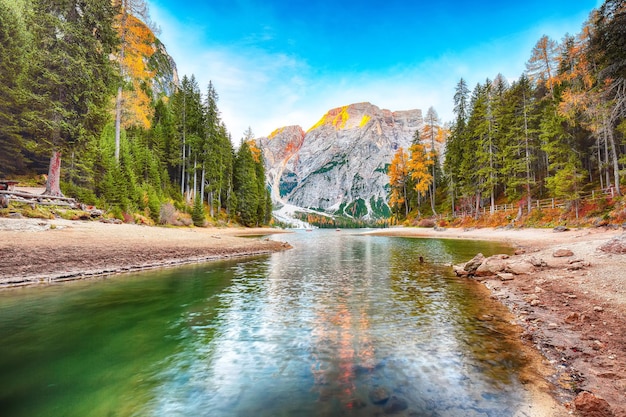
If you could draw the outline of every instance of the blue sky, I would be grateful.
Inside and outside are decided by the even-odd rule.
[[[152,19],[163,29],[160,37],[177,64],[180,76],[194,74],[204,92],[211,79],[219,95],[218,108],[236,144],[249,125],[257,136],[266,136],[276,128],[288,125],[300,125],[306,130],[318,121],[328,109],[366,100],[389,110],[426,109],[433,105],[443,122],[452,120],[452,99],[455,86],[462,76],[472,89],[477,83],[501,73],[511,82],[520,76],[536,42],[544,33],[559,42],[566,33],[577,34],[593,8],[601,6],[601,0],[454,1],[390,0],[371,1],[253,0],[211,0],[199,1],[149,0]]]

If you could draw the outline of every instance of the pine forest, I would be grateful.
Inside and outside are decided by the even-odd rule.
[[[566,34],[560,42],[543,35],[529,54],[526,71],[510,83],[500,74],[471,88],[463,78],[459,81],[453,98],[455,119],[450,123],[442,124],[433,108],[429,109],[425,117],[424,128],[416,133],[414,144],[409,150],[400,149],[393,160],[388,173],[391,187],[390,205],[398,219],[442,212],[477,217],[484,213],[493,214],[498,207],[507,205],[517,211],[511,221],[532,213],[540,200],[562,201],[568,215],[577,218],[594,210],[601,213],[607,204],[622,200],[626,161],[626,6],[622,1],[608,0],[597,10],[593,11],[579,34]],[[613,213],[613,221],[624,222],[626,218],[622,212]],[[445,142],[445,152],[437,152],[436,141]]]
[[[272,220],[272,206],[261,149],[256,146],[251,128],[234,142],[220,115],[218,90],[212,83],[201,87],[193,74],[178,79],[173,61],[157,37],[159,31],[144,0],[0,0],[0,178],[45,177],[46,194],[72,196],[85,205],[101,207],[118,219],[150,223],[199,225],[235,222],[248,226],[269,224]],[[595,210],[622,199],[626,160],[626,7],[620,0],[606,0],[589,18],[577,35],[566,34],[559,41],[543,35],[529,53],[526,71],[510,82],[499,74],[473,87],[459,79],[454,96],[454,121],[442,122],[433,108],[428,109],[409,149],[400,149],[389,163],[389,205],[396,221],[446,216],[476,218],[508,205],[516,212],[513,221],[531,215],[541,200],[562,201],[567,212],[576,217],[588,214],[587,197],[593,192]]]
[[[236,149],[220,115],[217,91],[213,85],[199,86],[193,74],[177,79],[174,64],[155,34],[159,32],[149,16],[147,4],[142,0],[76,0],[0,0],[0,178],[36,173],[46,176],[46,194],[76,197],[82,204],[102,206],[119,219],[151,223],[203,225],[207,222],[236,222],[248,226],[268,224],[272,205],[265,184],[264,167],[250,129]]]

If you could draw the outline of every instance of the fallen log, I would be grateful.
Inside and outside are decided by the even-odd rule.
[[[76,204],[74,203],[63,201],[42,201],[30,199],[18,198],[13,198],[9,201],[16,203],[31,204],[36,205],[55,206],[72,207],[70,208],[76,207]]]
[[[0,190],[0,194],[5,194],[5,195],[21,197],[25,198],[42,199],[49,199],[65,201],[70,201],[75,202],[75,198],[56,196],[40,194],[34,194],[25,192],[13,191]]]

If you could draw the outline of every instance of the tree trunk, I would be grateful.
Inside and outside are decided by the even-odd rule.
[[[202,200],[202,202],[204,202],[205,184],[205,166],[203,161],[202,168],[201,176],[200,189],[200,196]]]
[[[450,193],[451,197],[451,206],[452,214],[454,217],[455,213],[455,199],[454,182],[452,179],[451,181]]]
[[[597,157],[598,169],[600,184],[600,188],[604,190],[604,182],[602,170],[601,147],[600,149],[600,135],[597,135],[596,142],[597,150]]]
[[[526,109],[526,98],[524,92],[523,96],[524,104],[524,124],[525,146],[525,153],[526,175],[526,188],[527,208],[529,215],[532,209],[531,202],[531,173],[530,154],[528,132],[528,121]],[[521,212],[519,216],[521,219]]]
[[[609,128],[608,133],[608,137],[610,141],[611,148],[612,154],[612,161],[613,165],[614,177],[615,189],[618,196],[621,196],[620,182],[619,171],[619,163],[616,146],[612,131]]]
[[[405,205],[405,218],[408,217],[409,210],[408,205],[408,199],[407,197],[406,182],[403,186],[404,199]]]
[[[185,161],[186,153],[184,140],[183,138],[182,154],[181,175],[181,194],[184,198],[185,188]]]
[[[119,165],[120,153],[120,148],[121,126],[122,102],[123,95],[122,94],[122,87],[121,84],[118,88],[116,100],[115,121],[115,160]]]
[[[436,166],[437,160],[435,157],[435,149],[434,130],[431,126],[431,154],[432,152],[434,162],[432,168],[432,178],[431,201],[431,207],[433,215],[437,215],[435,208],[436,202],[435,200],[436,196]]]
[[[193,197],[192,201],[194,201],[195,202],[197,190],[197,158],[198,157],[194,158],[193,175]]]
[[[123,97],[123,86],[125,73],[124,68],[127,24],[128,14],[125,2],[122,2],[122,13],[121,23],[120,50],[119,67],[121,79],[118,88],[116,99],[115,120],[115,160],[119,165],[120,151],[121,121],[122,117]]]
[[[480,215],[480,209],[481,193],[477,193],[476,196],[475,214],[475,218],[478,218]]]
[[[190,182],[191,184],[190,177],[190,169],[186,168],[186,186],[187,202],[192,201],[188,199],[191,197]],[[191,145],[187,147],[189,148],[187,158],[189,165],[191,165]]]
[[[607,126],[606,119],[603,124],[604,147],[605,163],[604,163],[606,179],[605,182],[606,182],[606,186],[608,189],[611,185],[610,175],[609,170],[609,151],[607,135],[608,136]]]
[[[57,150],[52,152],[52,155],[50,161],[47,181],[46,183],[46,187],[44,195],[58,196],[62,198],[63,194],[60,189],[60,181],[61,159],[61,152]]]

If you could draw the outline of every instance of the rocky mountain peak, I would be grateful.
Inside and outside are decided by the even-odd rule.
[[[263,151],[267,166],[268,182],[272,190],[272,196],[276,206],[289,205],[334,215],[340,215],[358,218],[373,218],[386,217],[390,214],[387,204],[388,185],[387,168],[396,150],[400,147],[408,148],[415,131],[423,126],[421,110],[392,111],[380,108],[367,102],[332,108],[312,127],[305,133],[299,126],[290,126],[278,129],[266,138],[257,139],[258,145]]]

